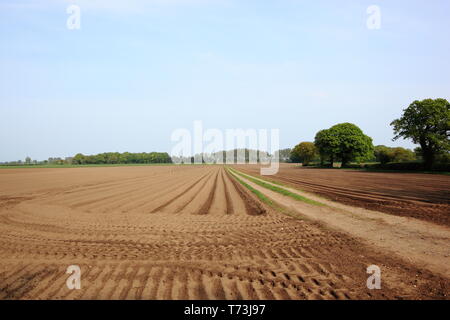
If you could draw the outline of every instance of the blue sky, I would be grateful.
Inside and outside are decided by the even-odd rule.
[[[194,120],[202,120],[205,128],[280,129],[282,147],[291,147],[301,141],[313,141],[316,131],[341,122],[353,122],[374,139],[374,144],[414,146],[406,141],[391,142],[392,130],[389,125],[413,100],[428,98],[450,98],[450,42],[448,38],[450,27],[450,2],[446,0],[421,1],[385,0],[358,1],[250,0],[130,0],[79,0],[67,1],[45,0],[0,0],[0,161],[22,160],[27,156],[41,160],[53,156],[68,157],[79,152],[90,154],[110,151],[129,152],[171,151],[170,135],[177,128],[191,129]],[[66,9],[72,3],[81,7],[81,30],[68,30]],[[368,5],[378,5],[381,10],[381,30],[369,30],[366,25]]]

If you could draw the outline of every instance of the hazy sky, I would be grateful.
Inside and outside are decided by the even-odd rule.
[[[22,160],[27,156],[41,160],[53,156],[68,157],[79,152],[90,154],[110,151],[129,152],[170,151],[174,144],[170,140],[171,133],[178,128],[192,129],[193,120],[202,120],[205,128],[230,128],[281,129],[281,147],[291,147],[301,141],[312,141],[317,131],[340,122],[353,122],[374,139],[374,144],[414,146],[406,141],[391,142],[392,130],[389,125],[413,100],[428,98],[450,98],[450,0],[421,1],[377,0],[364,1],[246,0],[123,0],[75,0],[71,1],[41,0],[0,0],[0,161]],[[81,7],[81,30],[69,30],[66,26],[67,8],[72,3]],[[381,10],[381,30],[369,30],[366,25],[368,5],[378,5]]]

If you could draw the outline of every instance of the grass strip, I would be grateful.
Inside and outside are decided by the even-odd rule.
[[[310,221],[311,220],[302,215],[289,209],[284,207],[273,201],[259,191],[255,189],[245,182],[238,177],[236,172],[232,171],[232,169],[227,167],[226,169],[231,173],[234,179],[235,179],[242,185],[253,193],[263,202],[272,208],[283,214],[287,215],[293,218],[300,220]]]
[[[308,192],[298,187],[284,183],[283,183],[279,181],[262,177],[258,177],[258,179],[266,181],[270,183],[275,184],[282,187],[294,189],[304,193],[308,193]],[[326,200],[326,198],[318,194],[316,194],[313,196]],[[325,205],[323,204],[322,204],[319,202],[321,205]],[[309,197],[308,199],[310,200]],[[311,201],[313,201],[312,199]]]
[[[294,193],[290,191],[260,180],[250,176],[244,174],[234,169],[230,168],[228,169],[232,171],[232,172],[240,176],[249,180],[258,185],[270,190],[291,198],[295,199],[295,200],[304,202],[312,205],[321,206],[325,206],[323,203],[307,198],[296,193]]]
[[[236,180],[245,187],[253,193],[262,201],[272,207],[276,206],[275,205],[275,203],[262,193],[251,186],[245,182],[235,175],[233,175]],[[230,168],[226,168],[230,171],[232,170]]]

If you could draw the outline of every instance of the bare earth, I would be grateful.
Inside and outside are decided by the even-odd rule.
[[[278,174],[269,178],[302,190],[315,193],[329,199],[346,204],[383,212],[395,215],[410,217],[445,225],[450,227],[450,176],[437,174],[368,172],[356,170],[341,170],[304,168],[291,164],[281,164]],[[242,171],[254,175],[259,175],[259,165],[244,165],[237,168]]]
[[[140,167],[53,169],[17,169],[0,170],[0,299],[396,299],[405,298],[420,299],[435,298],[448,299],[450,281],[444,274],[425,268],[414,260],[408,261],[388,250],[375,246],[347,233],[338,231],[308,219],[293,218],[268,207],[242,186],[221,166],[152,166]],[[367,290],[366,267],[375,264],[382,268],[382,290]],[[81,290],[69,290],[65,283],[69,275],[65,273],[68,265],[79,265],[82,271]],[[403,185],[406,190],[418,188],[414,185]],[[402,198],[406,196],[393,193],[391,197]],[[442,189],[441,200],[449,189]]]
[[[250,176],[239,177],[248,184],[289,210],[289,214],[309,219],[320,223],[329,228],[333,228],[338,231],[342,231],[357,238],[362,242],[379,248],[386,252],[390,252],[408,261],[412,261],[417,265],[450,278],[450,228],[412,218],[389,215],[384,213],[351,206],[325,199],[318,196],[300,191],[296,189],[283,186],[283,189],[323,204],[319,206],[294,199],[260,186],[249,180]],[[255,178],[278,188],[279,186],[261,179]]]

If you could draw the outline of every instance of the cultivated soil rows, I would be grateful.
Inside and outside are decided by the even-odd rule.
[[[395,215],[410,217],[432,222],[450,227],[450,175],[436,174],[369,172],[357,170],[343,170],[304,168],[291,164],[280,164],[280,169],[277,174],[268,178],[302,190],[315,193],[329,199],[350,205],[379,211]],[[235,167],[245,173],[258,176],[260,172],[260,165],[240,165]]]
[[[232,177],[223,166],[151,166],[139,167],[0,170],[0,299],[351,299],[448,298],[449,280],[370,247],[347,235],[333,231],[309,220],[293,218],[268,207]],[[368,290],[366,268],[374,264],[382,268],[382,290]],[[77,264],[81,269],[81,290],[69,290],[66,285],[66,267]]]
[[[427,269],[450,279],[450,228],[414,218],[392,215],[381,212],[350,206],[337,202],[328,200],[322,197],[293,188],[267,181],[267,180],[244,174],[238,171],[232,170],[233,175],[256,190],[262,193],[280,206],[284,212],[295,217],[306,218],[357,238],[362,242],[400,257],[405,260],[410,261],[421,268]]]

